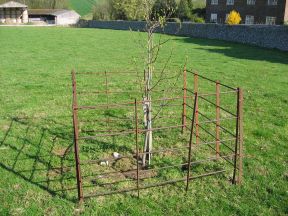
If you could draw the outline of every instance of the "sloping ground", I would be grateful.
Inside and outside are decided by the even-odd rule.
[[[97,0],[69,0],[69,4],[71,8],[72,9],[79,13],[82,16],[84,16],[92,12],[93,8],[93,6]]]
[[[83,215],[287,215],[288,167],[287,161],[288,125],[288,101],[287,97],[288,79],[288,53],[221,41],[167,36],[163,35],[163,39],[171,39],[162,49],[159,60],[163,66],[170,54],[171,47],[173,56],[168,67],[169,71],[179,71],[187,57],[188,67],[196,69],[203,75],[230,85],[243,87],[245,100],[244,105],[244,126],[245,142],[244,181],[242,186],[232,186],[227,179],[212,177],[191,182],[189,192],[185,194],[183,183],[141,191],[139,200],[133,193],[122,195],[108,196],[87,200],[81,208],[74,202],[76,185],[72,143],[71,96],[71,69],[75,67],[77,71],[135,71],[135,59],[139,71],[143,71],[143,59],[139,44],[139,37],[145,40],[145,34],[135,32],[91,29],[63,28],[14,28],[2,27],[0,31],[0,81],[1,85],[0,92],[0,215],[79,215],[82,211]],[[97,153],[100,147],[110,148],[108,144],[119,140],[104,142],[86,150]],[[126,81],[124,76],[114,84]],[[93,91],[100,87],[93,84]],[[188,83],[188,87],[192,85],[192,78]],[[89,104],[94,105],[96,99]]]

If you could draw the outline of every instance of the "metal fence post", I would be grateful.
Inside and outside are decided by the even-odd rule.
[[[182,120],[182,132],[183,134],[186,127],[186,117],[187,113],[186,111],[187,95],[187,74],[186,65],[184,66],[183,77],[183,103]]]
[[[199,144],[199,119],[198,108],[199,110],[198,101],[195,108],[195,122],[196,138],[196,144]],[[197,93],[198,95],[198,75],[196,72],[194,75],[194,94],[196,94]]]
[[[78,113],[77,94],[76,77],[74,69],[73,71],[72,69],[72,78],[73,98],[73,103],[72,107],[73,117],[74,139],[74,149],[76,168],[77,187],[78,193],[78,198],[81,203],[83,200],[83,194],[82,181],[80,164],[79,153],[79,143],[78,145],[79,135],[78,117]]]
[[[220,84],[218,80],[216,83],[216,156],[218,160],[220,156]]]
[[[186,182],[186,191],[188,191],[189,187],[190,174],[191,164],[191,160],[192,146],[193,140],[194,126],[196,114],[196,109],[198,102],[198,94],[196,91],[194,101],[194,107],[192,119],[191,126],[190,137],[189,144],[188,161],[187,179]]]
[[[135,135],[136,151],[136,158],[137,162],[136,160],[137,166],[137,190],[138,198],[140,197],[139,184],[139,154],[138,137],[138,132],[139,134],[138,125],[138,116],[137,105],[137,101],[135,98]]]
[[[238,184],[240,184],[242,183],[243,169],[243,102],[244,100],[243,93],[242,89],[239,88],[239,160],[238,167],[239,171],[238,176]]]
[[[241,133],[243,133],[243,129],[242,118],[241,116],[243,111],[242,103],[243,97],[242,90],[239,88],[237,88],[237,109],[236,128],[236,138],[235,143],[234,158],[234,162],[233,181],[232,179],[233,184],[242,183],[238,181],[240,180],[241,182],[242,172],[242,146],[243,138]],[[236,181],[236,179],[237,173],[238,171],[238,177]]]

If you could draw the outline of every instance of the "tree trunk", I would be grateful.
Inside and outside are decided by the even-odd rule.
[[[150,27],[148,22],[147,27],[148,36],[147,49],[147,66],[145,70],[145,76],[144,74],[145,84],[145,94],[143,104],[144,116],[145,128],[146,130],[144,144],[144,150],[147,154],[143,154],[142,164],[144,168],[147,164],[146,163],[148,160],[148,165],[150,165],[152,157],[151,153],[153,145],[152,146],[153,141],[152,122],[152,97],[151,92],[150,90],[152,86],[153,66],[153,31]]]

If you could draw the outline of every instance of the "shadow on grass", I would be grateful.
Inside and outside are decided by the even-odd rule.
[[[72,147],[71,127],[60,124],[53,120],[49,120],[39,122],[35,122],[30,119],[11,118],[10,124],[0,144],[1,150],[0,154],[1,158],[0,167],[11,172],[34,185],[49,192],[52,196],[58,196],[74,202],[76,197],[68,195],[67,191],[71,190],[68,185],[75,185],[74,163]],[[54,128],[50,128],[53,124]],[[61,126],[62,130],[58,130]]]
[[[193,49],[201,50],[213,53],[221,54],[230,57],[239,59],[243,59],[261,61],[265,61],[273,63],[288,64],[288,52],[281,51],[273,49],[269,49],[246,45],[238,43],[230,42],[223,41],[210,39],[188,38],[176,38],[175,40],[178,42],[189,43],[199,45],[201,46],[201,48],[197,47]]]
[[[70,116],[65,117],[57,117],[48,119],[26,118],[10,118],[9,123],[6,127],[6,131],[3,135],[0,141],[0,168],[4,169],[14,174],[28,182],[48,192],[53,196],[58,196],[72,202],[77,202],[77,193],[75,169],[75,164],[73,146],[73,136],[72,121]],[[95,140],[92,142],[88,152],[93,154],[93,148],[96,146],[95,153],[104,152],[113,150],[122,151],[131,151],[131,149],[124,146],[118,146],[116,140],[112,139],[111,143],[99,140]],[[80,153],[87,154],[84,146],[80,147]]]

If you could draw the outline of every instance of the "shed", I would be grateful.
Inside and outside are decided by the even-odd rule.
[[[17,24],[24,23],[28,23],[28,12],[27,10],[28,6],[17,2],[11,1],[5,3],[0,5],[0,23],[14,24],[19,23]]]
[[[81,16],[79,14],[72,10],[56,9],[29,9],[29,22],[35,23],[40,22],[44,22],[48,24],[64,25],[68,25],[77,24]]]

